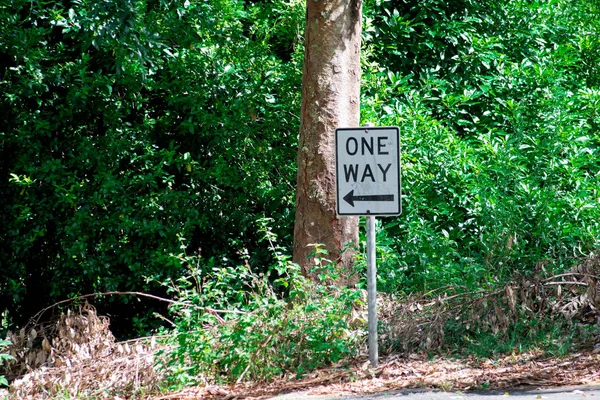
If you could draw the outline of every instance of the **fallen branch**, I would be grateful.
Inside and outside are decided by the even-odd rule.
[[[29,323],[33,325],[37,325],[42,315],[47,311],[59,305],[93,297],[113,295],[133,295],[141,297],[145,297],[169,303],[174,305],[178,305],[186,307],[192,307],[198,310],[202,310],[213,313],[224,314],[237,314],[244,315],[249,313],[238,310],[226,310],[216,309],[209,307],[204,307],[192,304],[188,302],[183,302],[161,297],[143,292],[131,291],[112,291],[108,292],[102,292],[82,295],[60,301],[42,309],[31,318]]]

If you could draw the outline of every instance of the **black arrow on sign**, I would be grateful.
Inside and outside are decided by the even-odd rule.
[[[354,190],[351,190],[347,195],[342,198],[354,208],[354,201],[394,201],[394,194],[388,195],[360,195],[354,196]]]

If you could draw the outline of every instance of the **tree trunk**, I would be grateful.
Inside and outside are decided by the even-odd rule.
[[[298,156],[298,168],[294,238],[294,261],[301,265],[305,274],[310,276],[310,261],[307,256],[315,249],[309,244],[322,244],[328,252],[328,258],[349,272],[340,284],[354,281],[351,271],[355,251],[346,248],[358,243],[358,217],[340,217],[336,216],[335,181],[335,152],[334,133],[336,128],[358,126],[359,122],[360,90],[360,56],[362,21],[362,0],[307,0],[307,8],[302,95],[301,122]]]

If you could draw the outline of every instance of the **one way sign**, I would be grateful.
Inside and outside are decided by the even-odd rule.
[[[335,134],[336,156],[336,187],[337,209],[338,215],[397,215],[401,213],[401,189],[399,129],[395,127],[363,127],[359,128],[337,128]]]

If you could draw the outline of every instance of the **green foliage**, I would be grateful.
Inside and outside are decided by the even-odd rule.
[[[5,349],[12,344],[11,343],[11,342],[7,340],[0,339],[0,366],[2,365],[4,361],[12,360],[15,358],[10,355],[5,353],[4,354]],[[8,386],[8,382],[4,375],[0,375],[0,387],[3,386]]]
[[[262,229],[276,260],[267,274],[254,273],[249,264],[198,270],[198,264],[188,264],[191,273],[171,286],[184,306],[176,306],[172,310],[176,316],[173,343],[174,348],[168,355],[168,361],[163,365],[168,371],[170,385],[175,387],[193,384],[203,381],[232,382],[244,380],[260,381],[290,372],[301,375],[318,367],[332,363],[354,353],[360,335],[352,331],[351,320],[353,307],[359,304],[359,291],[335,286],[325,283],[331,280],[334,267],[330,264],[321,263],[318,256],[316,266],[321,273],[322,281],[313,283],[302,276],[298,265],[291,263],[276,243],[274,235],[262,219]],[[284,288],[289,296],[284,300],[279,293]]]
[[[379,234],[396,255],[394,284],[389,286],[390,273],[386,273],[383,287],[410,292],[455,285],[477,288],[505,281],[516,271],[527,272],[542,262],[549,270],[565,270],[580,257],[598,249],[600,210],[598,203],[599,144],[597,112],[600,43],[597,39],[600,21],[593,4],[576,1],[542,2],[533,1],[503,2],[466,0],[452,3],[432,1],[377,1],[369,3],[366,29],[367,57],[364,64],[363,119],[382,125],[399,125],[402,137],[403,197],[403,216],[386,222]]]
[[[252,222],[263,214],[277,218],[273,227],[287,244],[291,242],[289,227],[292,223],[294,164],[298,119],[301,52],[297,45],[304,7],[299,1],[254,3],[235,0],[187,1],[16,1],[0,4],[0,189],[2,218],[0,225],[0,311],[7,309],[16,324],[22,324],[37,311],[55,301],[83,293],[120,290],[162,291],[151,282],[181,275],[180,266],[167,255],[178,250],[180,236],[201,256],[239,258],[239,251],[246,249],[258,265],[270,259],[267,250],[258,244],[259,235]],[[135,304],[99,307],[100,311],[114,313],[113,327],[132,319],[131,314],[147,314],[149,305]]]

